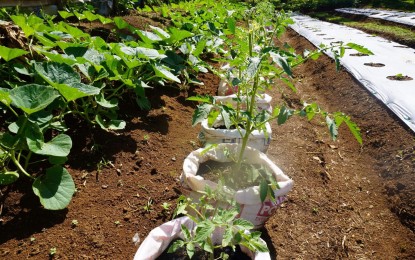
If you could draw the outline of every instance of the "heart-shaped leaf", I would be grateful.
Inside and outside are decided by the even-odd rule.
[[[9,93],[10,94],[10,98],[15,106],[21,109],[28,114],[32,114],[45,108],[55,100],[59,95],[56,90],[49,86],[40,85],[36,84],[30,84],[12,89]]]
[[[57,165],[46,170],[46,174],[36,178],[32,186],[33,191],[40,199],[41,204],[47,209],[52,210],[58,210],[66,208],[69,203],[70,202],[75,191],[75,185],[71,176],[67,170],[61,166]]]

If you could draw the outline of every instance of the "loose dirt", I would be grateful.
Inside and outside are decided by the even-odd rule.
[[[414,197],[415,135],[379,102],[369,94],[344,71],[336,72],[333,62],[328,57],[322,57],[317,61],[309,61],[295,69],[294,80],[299,92],[271,90],[274,103],[283,102],[292,107],[300,108],[302,102],[316,102],[327,111],[341,111],[349,115],[361,128],[364,143],[361,147],[344,126],[337,141],[330,140],[326,127],[319,119],[309,122],[302,118],[293,118],[280,127],[273,123],[272,142],[267,153],[281,169],[296,182],[288,199],[275,213],[263,230],[263,236],[270,248],[273,259],[412,259],[415,253],[414,221],[415,217]],[[197,135],[200,127],[191,127],[191,117],[196,104],[185,100],[185,96],[198,93],[214,94],[220,80],[212,74],[204,74],[199,76],[206,86],[189,89],[185,94],[175,86],[157,87],[147,92],[152,105],[151,111],[140,111],[129,96],[122,100],[123,119],[127,121],[127,128],[115,134],[78,124],[70,131],[74,144],[67,167],[74,179],[78,190],[66,211],[44,211],[31,191],[30,183],[23,178],[15,185],[1,189],[0,210],[0,259],[47,259],[52,248],[56,249],[53,259],[131,259],[138,247],[131,240],[137,232],[142,242],[151,229],[171,219],[176,199],[183,191],[178,180],[184,158],[198,146]],[[281,42],[289,42],[299,51],[313,48],[308,41],[289,30]],[[129,22],[138,27],[143,24],[140,19],[130,17]],[[166,209],[161,206],[166,202],[173,206]]]

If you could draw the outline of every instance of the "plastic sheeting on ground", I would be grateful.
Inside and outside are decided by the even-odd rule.
[[[415,26],[415,12],[405,12],[388,10],[370,9],[348,8],[338,8],[340,9],[336,9],[336,11],[344,13],[362,15],[372,18],[381,19],[411,26]]]
[[[295,23],[290,27],[317,46],[321,44],[329,45],[341,41],[345,43],[352,42],[364,46],[372,51],[375,55],[365,56],[357,56],[355,50],[347,49],[344,56],[341,60],[341,64],[363,85],[374,95],[379,99],[399,117],[415,132],[415,80],[401,81],[391,80],[386,77],[401,74],[415,79],[415,50],[394,42],[386,40],[380,37],[367,34],[359,30],[314,19],[308,16],[293,13],[292,17]],[[382,67],[368,66],[370,65],[385,65]],[[329,56],[333,57],[332,53],[326,52]]]

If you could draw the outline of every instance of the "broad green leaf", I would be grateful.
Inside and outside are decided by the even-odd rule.
[[[81,80],[80,75],[74,71],[72,67],[63,63],[50,62],[46,63],[35,63],[34,67],[37,73],[47,82],[54,87],[58,84],[67,84],[69,85],[73,83],[79,83]]]
[[[18,172],[14,171],[2,171],[4,172],[0,172],[0,185],[8,185],[16,181],[19,177],[19,176]]]
[[[14,23],[20,27],[23,31],[26,37],[29,37],[34,34],[35,30],[34,28],[27,23],[27,18],[22,15],[12,15],[10,17]]]
[[[130,26],[129,23],[128,23],[120,17],[115,17],[113,20],[118,29],[124,29]]]
[[[59,15],[64,19],[66,19],[70,17],[74,16],[74,14],[66,11],[58,11]]]
[[[121,51],[128,55],[134,56],[138,56],[139,58],[152,59],[162,59],[168,56],[165,55],[163,54],[160,54],[157,50],[148,48],[140,47],[138,47],[134,48],[125,46],[120,48]]]
[[[108,18],[101,15],[97,14],[97,16],[100,22],[105,25],[106,24],[112,23],[114,21],[110,18]]]
[[[177,240],[175,241],[174,241],[172,245],[169,248],[167,252],[169,253],[173,253],[177,251],[178,249],[183,247],[185,244],[186,243],[182,240]]]
[[[358,143],[362,145],[363,140],[360,132],[360,129],[355,122],[351,121],[349,116],[347,116],[342,113],[336,113],[334,116],[335,122],[338,128],[340,126],[342,122],[345,122],[348,127],[350,131],[358,142]]]
[[[13,59],[24,55],[30,52],[20,49],[16,48],[9,48],[4,46],[0,46],[0,57],[4,59],[7,63],[8,62]]]
[[[159,77],[163,78],[179,83],[181,83],[180,79],[177,77],[172,73],[168,70],[168,67],[161,65],[155,64],[154,66],[153,64],[153,68],[155,72],[155,74]]]
[[[236,23],[235,19],[231,18],[228,18],[226,19],[227,27],[230,31],[231,32],[233,33],[231,34],[235,34],[236,30],[235,31],[236,27]]]
[[[208,120],[208,126],[212,127],[212,126],[216,120],[219,114],[220,114],[219,110],[213,109],[215,110],[211,110],[207,118]]]
[[[48,158],[49,163],[53,164],[57,164],[61,165],[65,163],[66,161],[67,163],[68,158],[66,157],[50,156]]]
[[[10,91],[10,98],[15,106],[21,109],[28,114],[32,114],[45,108],[55,100],[60,95],[52,87],[48,86],[33,84],[30,84],[15,88]]]
[[[207,40],[203,39],[199,41],[198,40],[196,47],[193,51],[192,54],[197,57],[201,54],[202,54],[207,42]]]
[[[13,102],[12,101],[10,97],[10,89],[0,88],[0,102],[6,105],[7,106],[11,106],[9,105]]]
[[[150,44],[156,42],[164,40],[158,35],[154,33],[146,31],[141,30],[137,30],[136,32],[140,37],[143,41],[143,42],[148,43]]]
[[[183,40],[184,39],[194,36],[193,35],[191,32],[185,30],[181,30],[177,28],[173,27],[169,27],[168,29],[170,33],[171,37],[170,36],[169,41],[175,43]]]
[[[248,241],[251,243],[249,243],[251,247],[253,247],[254,250],[260,252],[269,252],[269,250],[266,244],[266,243],[261,240],[257,239],[258,240],[252,240]]]
[[[268,184],[266,180],[264,179],[262,179],[260,183],[260,196],[261,202],[264,202],[267,196],[268,192]]]
[[[95,14],[89,11],[84,11],[83,14],[87,20],[91,22],[97,20],[98,18],[99,17]]]
[[[118,120],[112,119],[111,120],[103,119],[98,113],[95,118],[96,121],[101,128],[105,130],[121,130],[125,128],[126,124],[126,122],[122,120]]]
[[[361,45],[360,45],[353,43],[347,43],[346,45],[351,48],[363,54],[372,55],[374,55],[374,53],[368,49]]]
[[[52,210],[60,210],[66,208],[70,202],[75,191],[75,185],[71,176],[66,169],[61,166],[57,165],[46,170],[46,174],[36,178],[32,186],[34,192],[40,199],[41,204],[47,209]]]
[[[69,136],[64,134],[60,134],[55,137],[50,141],[46,143],[43,140],[43,136],[41,133],[41,139],[38,134],[33,131],[28,131],[31,133],[27,133],[26,139],[28,147],[33,153],[43,155],[53,156],[60,157],[64,157],[69,154],[72,147],[72,141]]]
[[[169,34],[165,31],[162,29],[161,28],[150,25],[148,26],[161,37],[164,39],[170,38],[170,34]]]
[[[208,117],[213,106],[210,104],[199,104],[194,112],[192,119],[192,125],[194,126],[199,123],[201,122]]]
[[[56,88],[67,101],[72,101],[86,96],[97,95],[100,93],[100,88],[95,87],[91,85],[87,85],[82,83],[72,83],[71,85],[63,84],[59,84],[55,85]]]
[[[114,98],[113,98],[110,100],[106,100],[102,93],[99,93],[101,94],[95,96],[95,101],[101,106],[107,108],[113,108],[118,107],[118,99]]]
[[[195,101],[207,103],[213,103],[213,97],[211,96],[198,96],[200,95],[196,96],[189,97],[185,100],[191,101]]]
[[[23,75],[31,76],[34,75],[30,72],[29,72],[28,68],[23,65],[24,64],[17,63],[13,65],[14,70],[19,73]]]

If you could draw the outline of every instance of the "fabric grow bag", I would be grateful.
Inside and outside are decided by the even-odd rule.
[[[293,181],[286,175],[282,171],[279,167],[275,165],[267,155],[254,148],[247,147],[244,153],[244,163],[260,164],[268,167],[272,172],[273,176],[279,185],[279,189],[273,190],[277,201],[272,201],[268,198],[263,202],[261,202],[260,195],[260,190],[259,186],[254,186],[244,189],[237,190],[234,196],[235,201],[241,205],[240,217],[248,220],[254,224],[255,228],[261,228],[272,215],[276,209],[278,205],[284,201],[287,194],[293,188]],[[207,151],[204,147],[190,153],[184,161],[183,167],[183,171],[181,175],[181,181],[183,186],[196,193],[204,191],[206,186],[210,186],[211,189],[215,189],[219,185],[215,182],[205,179],[197,174],[200,164],[210,160],[220,162],[232,162],[231,156],[226,156],[229,154],[234,155],[238,155],[241,148],[240,144],[219,144],[219,145]]]
[[[184,239],[181,230],[181,225],[186,226],[189,230],[193,230],[195,228],[195,224],[192,220],[187,217],[180,217],[182,218],[175,219],[165,223],[156,228],[151,231],[142,243],[138,249],[134,257],[134,260],[151,260],[155,259],[163,253],[168,247],[170,243],[174,240],[179,238]],[[271,260],[269,253],[259,252],[253,252],[245,247],[241,246],[241,250],[246,254],[253,260]],[[214,244],[220,244],[223,236],[223,230],[218,229],[213,232],[212,240]]]

